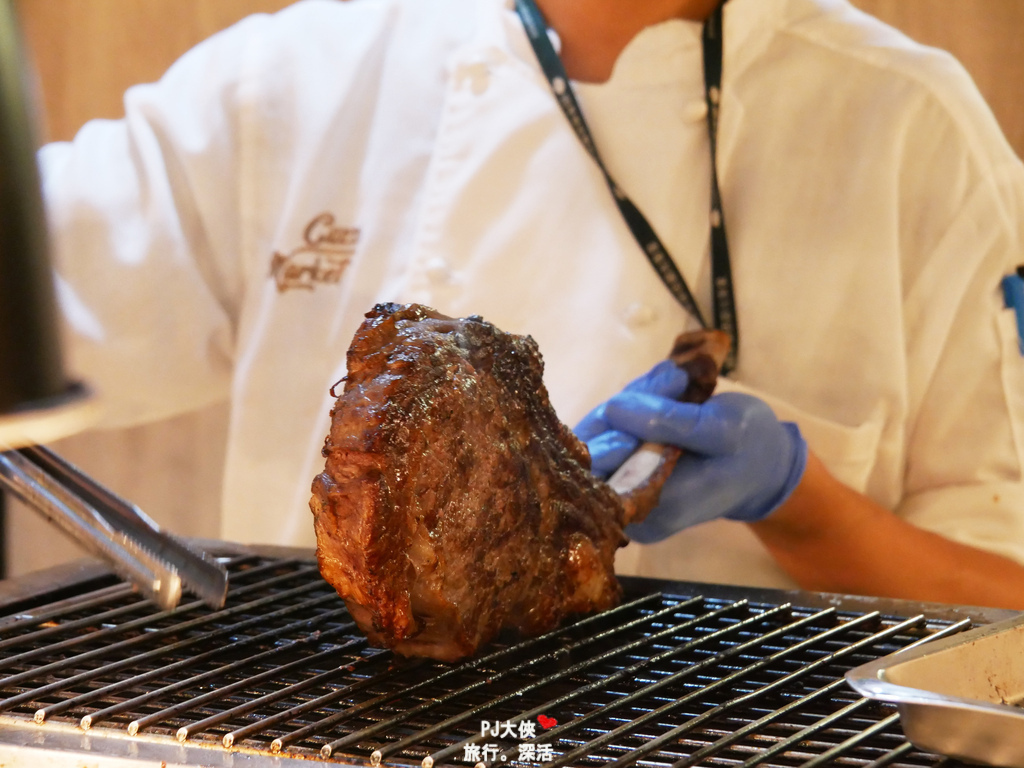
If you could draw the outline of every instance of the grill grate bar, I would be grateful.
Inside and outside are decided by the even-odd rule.
[[[909,741],[904,743],[879,758],[864,766],[864,768],[882,768],[891,764],[896,760],[910,753],[914,750],[914,746]]]
[[[688,652],[700,646],[717,640],[763,622],[766,618],[777,613],[788,612],[789,606],[779,606],[768,611],[750,616],[743,620],[690,642],[641,659],[633,664],[544,703],[509,720],[513,724],[530,719],[601,689],[607,689],[619,681],[632,679],[645,668]],[[603,654],[602,657],[609,657],[626,653],[663,637],[678,633],[707,620],[740,608],[749,608],[747,600],[742,600],[702,615],[680,625],[669,627],[659,632]],[[427,757],[422,762],[423,768],[429,768],[465,749],[466,745],[484,741],[487,737],[483,735],[475,735]],[[371,760],[379,753],[381,757],[394,751],[390,745],[388,753],[378,749]],[[576,671],[589,665],[589,660],[570,669]],[[337,748],[340,740],[329,746]],[[549,736],[556,731],[548,731]]]
[[[169,708],[146,719],[150,722],[157,722],[175,714],[183,713],[214,700],[220,699],[234,692],[280,675],[293,669],[308,667],[312,661],[336,655],[342,651],[365,644],[364,640],[354,638],[340,646],[317,654],[313,657],[297,659],[283,666],[268,670],[261,674],[252,676],[175,707]],[[201,732],[233,716],[229,711],[206,719],[192,725],[180,727],[176,733],[178,741],[183,742],[190,736]],[[331,676],[338,674],[342,670],[335,668],[326,671]]]
[[[109,606],[115,601],[125,598],[135,598],[131,604],[96,614],[89,612],[83,618],[65,622],[30,633],[0,641],[0,651],[5,651],[9,648],[43,640],[51,636],[94,625],[128,613],[136,612],[154,605],[151,601],[138,594],[130,584],[120,583],[91,591],[82,596],[74,597],[51,604],[51,609],[40,613],[35,613],[0,624],[0,636],[23,630],[101,606]],[[249,555],[221,560],[227,568],[234,568],[258,558]],[[147,620],[151,623],[160,617],[181,613],[188,604],[157,614],[147,614]],[[250,575],[272,569],[271,563],[249,569],[245,574]],[[234,595],[240,593],[236,588]]]
[[[617,647],[608,653],[599,655],[566,670],[518,687],[513,691],[470,708],[462,708],[460,713],[404,739],[376,750],[371,755],[371,764],[377,765],[385,755],[392,754],[474,717],[482,712],[557,681],[572,673],[587,669],[603,660],[620,654],[623,648]],[[464,698],[470,692],[508,676],[519,673],[546,661],[545,656],[535,656],[527,660],[491,676],[488,680],[478,681],[441,697],[434,698],[389,720],[383,721],[325,745],[321,749],[321,756],[329,757],[334,750],[355,743],[408,720],[422,712],[452,700]],[[563,654],[577,651],[626,631],[655,621],[701,602],[700,597],[683,603],[671,605],[659,611],[577,641],[562,649]],[[662,636],[680,631],[677,626],[656,634]],[[689,626],[696,624],[701,618],[696,617],[683,624]],[[635,644],[637,646],[651,642],[651,638],[645,638]],[[722,613],[735,607],[728,606]]]
[[[696,675],[708,668],[730,657],[738,655],[780,633],[808,623],[815,619],[835,613],[833,609],[828,609],[786,625],[769,634],[760,635],[749,641],[733,646],[727,650],[695,663],[674,674],[648,684],[633,692],[577,718],[547,730],[543,735],[524,741],[525,744],[537,744],[542,738],[549,741],[580,728],[598,717],[606,716],[612,711],[632,704],[668,686],[678,684],[685,678]],[[737,625],[724,628],[679,647],[659,654],[658,660],[682,654],[708,642],[719,640],[730,634],[764,622],[783,612],[789,612],[791,607],[785,604],[754,615]],[[491,762],[504,762],[517,751],[513,748],[500,753]]]
[[[64,641],[47,645],[6,658],[0,667],[19,665],[44,655],[51,655],[55,652],[83,645],[139,629],[146,630],[163,619],[182,615],[205,608],[205,604],[198,600],[180,606],[175,609],[146,615],[128,622],[82,635],[75,636]],[[239,605],[201,616],[185,622],[144,633],[120,642],[107,645],[74,656],[74,662],[88,661],[118,652],[125,648],[187,630],[250,610],[254,607],[275,601],[280,595],[259,598],[256,602]],[[34,677],[61,671],[68,666],[68,662],[58,661],[30,671],[0,679],[0,688],[19,684]],[[253,592],[261,593],[275,583],[295,578],[291,573],[239,588],[231,596],[236,597]],[[83,625],[95,625],[112,617],[100,614],[53,628],[65,631],[77,629]],[[32,633],[19,639],[26,643],[36,642],[39,633]],[[295,589],[309,591],[318,585],[314,583],[307,583]],[[138,605],[128,607],[133,611],[138,610]],[[0,701],[0,709],[4,709],[4,703]],[[108,613],[124,613],[120,610]]]
[[[702,687],[687,695],[673,700],[587,742],[585,746],[576,748],[551,761],[550,768],[556,768],[588,754],[595,749],[618,739],[640,726],[656,719],[703,695],[733,683],[753,672],[761,670],[770,663],[795,653],[820,639],[823,635],[838,634],[849,629],[854,624],[866,623],[878,619],[877,612],[859,617],[847,624],[840,624],[813,638],[770,655]],[[694,674],[699,669],[720,663],[725,659],[738,656],[747,650],[799,629],[824,617],[834,615],[836,610],[830,608],[807,616],[733,647],[714,657],[707,659],[646,687],[607,706],[602,710],[595,710],[585,717],[606,715],[609,708],[619,708],[639,699],[650,689],[656,686],[660,688],[675,682],[680,678]],[[566,724],[566,730],[576,729],[584,718],[579,718]],[[547,739],[553,734],[549,731],[546,735]]]
[[[401,740],[374,751],[371,755],[371,763],[376,765],[387,755],[395,753],[444,731],[489,709],[496,708],[509,701],[591,668],[604,661],[668,636],[693,627],[707,619],[709,613],[689,620],[678,626],[672,626],[623,646],[613,648],[546,677],[534,681],[503,695],[489,700]],[[322,747],[321,752],[322,757],[329,757],[332,751],[348,744],[356,742],[407,719],[411,713],[407,712],[401,716],[350,735]],[[580,640],[568,647],[567,651],[579,650],[609,637],[613,632]],[[649,623],[668,613],[675,613],[678,605],[638,620],[632,624]],[[536,657],[506,672],[512,674],[543,661],[541,657]],[[712,613],[724,614],[746,605],[745,601],[741,604],[731,604]],[[462,697],[466,688],[450,695]],[[606,678],[600,681],[602,686],[609,684]],[[552,703],[546,702],[541,711]],[[591,690],[601,686],[594,685]],[[524,719],[522,714],[517,720]]]
[[[433,697],[419,705],[403,712],[401,716],[382,722],[325,746],[320,754],[324,757],[329,757],[332,751],[438,706],[541,661],[544,657],[540,656],[492,675],[486,680],[478,680],[471,684],[441,697]],[[274,740],[271,747],[276,753],[288,745],[351,717],[356,714],[394,698],[400,694],[395,693],[374,699],[342,711]],[[589,636],[588,643],[607,638],[611,635],[628,630],[701,603],[703,598],[695,597],[666,607],[653,613],[616,626],[611,630]],[[565,635],[572,630],[601,621],[602,613],[585,619],[574,625],[566,626],[510,647],[485,659],[494,660],[497,655],[504,657],[539,645]],[[449,673],[445,674],[400,692],[403,696],[436,683]],[[484,660],[470,662],[454,669],[450,673],[468,668],[481,668]],[[620,607],[636,606],[636,602]]]
[[[845,686],[845,681],[840,679],[818,689],[805,696],[795,700],[786,705],[771,712],[758,720],[754,721],[699,750],[688,757],[673,764],[672,768],[683,768],[687,766],[696,765],[706,757],[718,753],[752,733],[756,733],[765,726],[796,711],[800,708],[822,697],[836,692]]]
[[[869,703],[868,699],[861,698],[825,718],[779,742],[743,763],[741,768],[753,768],[774,756],[826,729],[850,715],[866,707]],[[907,646],[903,650],[908,650],[921,644],[960,632],[971,627],[971,619],[964,619],[947,626]],[[880,766],[887,765],[914,748],[908,741],[875,762]],[[845,686],[845,680],[841,678],[807,697],[815,697],[827,689],[837,689]],[[778,711],[770,714],[761,720],[776,719],[785,713]],[[752,730],[753,725],[761,725],[759,721],[742,730]],[[682,761],[673,767],[692,764]],[[802,702],[796,701],[790,707]]]
[[[812,724],[787,738],[766,749],[760,754],[750,758],[742,764],[742,768],[752,768],[804,741],[822,731],[826,730],[867,705],[867,700],[859,699]]]
[[[884,639],[901,633],[905,630],[919,625],[924,617],[915,617],[849,645],[833,653],[818,659],[749,693],[734,698],[690,720],[685,724],[664,733],[660,736],[650,740],[642,747],[610,764],[608,768],[623,768],[627,765],[671,742],[676,740],[685,733],[716,717],[720,716],[729,710],[757,701],[770,694],[809,674],[830,664],[843,657],[856,653]],[[683,759],[673,764],[672,768],[682,768],[696,763],[691,759]],[[809,645],[821,641],[819,636],[807,640],[803,645]],[[799,645],[785,650],[789,653],[799,649]],[[768,657],[765,662],[773,661],[774,657]],[[841,625],[835,629],[849,627],[849,625]],[[709,748],[703,751],[715,752]]]
[[[818,768],[829,765],[838,756],[876,734],[899,723],[899,714],[893,714],[888,717],[870,726],[859,733],[804,764],[803,768]]]
[[[60,672],[75,664],[109,655],[145,643],[150,643],[168,635],[177,634],[218,620],[266,606],[284,598],[304,594],[320,587],[315,581],[297,587],[168,627],[139,635],[122,642],[80,654],[69,660],[62,660],[0,680],[0,687],[7,687],[47,675]],[[0,701],[0,711],[22,704],[37,700],[42,697],[99,677],[171,654],[265,621],[265,616],[254,616],[233,625],[225,626],[203,635],[196,636],[97,667]],[[195,606],[202,606],[201,601],[196,601]],[[192,609],[186,605],[185,612]]]
[[[335,617],[348,615],[343,609],[335,609],[315,618],[298,620],[278,628],[254,635],[153,670],[144,674],[133,676],[41,710],[36,714],[35,721],[40,722],[46,717],[138,685],[199,664],[209,659],[269,640],[275,640],[294,631],[310,631],[316,626]],[[292,649],[298,645],[351,630],[355,624],[349,623],[326,631],[315,637],[308,634],[293,638],[251,657],[244,658],[124,701],[82,718],[80,725],[84,731],[118,713],[141,706],[156,698],[195,686]],[[323,597],[304,602],[303,607],[308,608],[327,602]]]
[[[130,584],[119,583],[90,593],[84,598],[80,597],[61,602],[59,607],[40,613],[23,616],[0,624],[0,635],[6,635],[58,619],[63,616],[102,606],[109,606],[112,601],[134,596],[137,598],[136,603],[148,602],[136,594]],[[0,651],[9,646],[11,640],[0,641]],[[58,631],[68,625],[59,625],[44,631]],[[15,638],[19,643],[21,638]]]
[[[686,768],[693,766],[919,768],[960,765],[918,751],[901,733],[894,707],[864,700],[844,686],[843,671],[864,661],[968,628],[972,622],[886,616],[829,602],[826,609],[657,593],[637,582],[638,599],[519,643],[504,635],[482,656],[453,664],[401,657],[369,646],[311,560],[250,555],[233,561],[228,607],[216,613],[206,607],[163,612],[122,585],[94,578],[79,594],[0,618],[0,706],[5,724],[25,717],[79,726],[83,744],[127,743],[139,737],[166,751],[183,749],[177,741],[238,751],[263,766],[284,748],[298,758],[374,766],[383,761],[400,768],[507,768],[510,761],[519,768]],[[120,729],[121,743],[104,734]]]
[[[255,722],[224,735],[221,743],[228,749],[243,739],[282,723],[288,722],[306,712],[316,710],[379,682],[389,676],[387,672],[375,678],[368,677],[358,682]],[[329,671],[280,691],[269,694],[196,724],[195,728],[201,727],[206,729],[223,721],[281,699],[318,684],[334,674],[338,670]],[[394,669],[390,670],[391,675],[412,668],[408,667],[402,670]],[[418,660],[413,666],[420,666],[424,661]],[[279,747],[272,751],[281,751]]]
[[[15,666],[21,666],[34,659],[91,642],[99,641],[137,629],[144,629],[152,625],[153,621],[173,614],[170,610],[161,615],[147,616],[122,624],[98,630],[30,650],[4,659],[0,664],[0,670]],[[23,645],[30,642],[45,640],[47,636],[84,627],[100,625],[126,614],[138,613],[139,604],[133,604],[34,633],[23,637],[11,638],[5,643]],[[13,685],[26,678],[15,675],[1,680],[0,685]],[[202,605],[201,600],[181,606],[181,611],[188,611]],[[93,655],[100,656],[105,649],[98,649]],[[45,668],[34,670],[43,672]],[[78,655],[79,661],[84,658]]]

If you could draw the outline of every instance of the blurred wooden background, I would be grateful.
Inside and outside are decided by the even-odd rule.
[[[88,118],[122,116],[121,95],[130,85],[155,79],[190,46],[248,14],[275,11],[289,4],[291,0],[15,0],[38,69],[44,113],[44,139],[69,139]],[[145,509],[154,519],[175,532],[216,538],[218,529],[219,488],[227,408],[220,406],[166,422],[128,430],[80,435],[55,445],[59,452]],[[1018,154],[1024,157],[1024,2],[1020,0],[854,0],[854,4],[903,30],[920,42],[951,50],[970,70]],[[13,505],[8,514],[8,574],[14,575],[79,556],[80,552],[33,513]]]

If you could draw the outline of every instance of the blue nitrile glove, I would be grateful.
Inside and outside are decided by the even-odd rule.
[[[629,538],[646,543],[660,540],[688,526],[723,517],[748,522],[764,519],[786,500],[803,475],[807,459],[807,445],[795,424],[779,421],[768,405],[756,397],[738,393],[717,394],[703,404],[681,403],[675,400],[687,387],[687,374],[670,361],[662,362],[587,415],[574,430],[591,452],[593,473],[605,477],[613,473],[641,443],[647,441],[678,446],[685,450],[661,492],[659,504],[643,522],[626,527]]]

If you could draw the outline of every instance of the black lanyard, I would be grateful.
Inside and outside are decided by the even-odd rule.
[[[683,276],[648,221],[611,176],[602,161],[562,63],[547,34],[547,25],[534,0],[516,0],[516,8],[539,63],[561,108],[584,147],[598,165],[624,219],[647,258],[673,296],[704,328],[708,326]],[[723,61],[722,24],[722,2],[703,26],[702,37],[707,122],[711,161],[710,236],[714,325],[729,334],[732,340],[731,352],[723,368],[726,374],[734,368],[737,360],[739,339],[729,253],[717,175],[717,125]]]

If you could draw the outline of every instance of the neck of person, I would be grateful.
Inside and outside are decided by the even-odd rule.
[[[630,41],[645,28],[674,18],[698,21],[708,18],[721,0],[535,0],[548,23],[558,34],[561,41],[561,59],[570,78],[582,82],[601,83],[609,79],[618,56]]]

